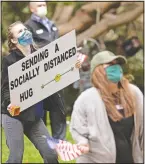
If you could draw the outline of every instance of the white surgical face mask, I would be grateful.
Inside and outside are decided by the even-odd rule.
[[[40,17],[42,17],[46,16],[47,12],[47,8],[44,6],[40,7],[38,7],[37,10],[36,14]]]

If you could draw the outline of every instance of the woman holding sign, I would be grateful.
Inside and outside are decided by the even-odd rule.
[[[106,51],[102,51],[94,56],[91,62],[91,78],[93,87],[85,91],[79,96],[74,105],[74,109],[72,114],[71,123],[71,132],[73,137],[77,142],[77,143],[85,154],[79,157],[77,160],[78,163],[120,163],[143,163],[143,97],[142,93],[137,86],[129,83],[128,80],[123,77],[123,72],[120,64],[126,63],[126,59],[121,56],[115,56],[112,52]]]
[[[34,53],[32,52],[36,51],[33,45],[33,42],[32,35],[22,23],[18,21],[9,26],[8,31],[8,46],[10,51],[9,55],[4,57],[3,59],[2,66],[2,125],[4,129],[6,137],[6,139],[9,150],[10,153],[8,158],[7,163],[22,163],[23,154],[24,150],[24,133],[39,151],[44,161],[44,163],[58,163],[56,151],[52,150],[48,145],[46,139],[41,136],[46,136],[48,139],[50,136],[47,129],[47,128],[44,124],[41,118],[43,117],[44,110],[43,109],[43,104],[44,103],[40,102],[19,113],[19,107],[16,107],[15,104],[11,104],[10,99],[9,85],[8,68],[11,65],[22,59],[29,54]],[[79,68],[80,67],[80,63],[78,61],[75,67]]]

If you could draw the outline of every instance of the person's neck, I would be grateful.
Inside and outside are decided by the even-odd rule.
[[[31,50],[30,45],[23,47],[25,46],[18,45],[17,48],[22,52],[24,56],[26,56],[30,54],[31,54]]]
[[[32,13],[33,16],[34,14],[34,16],[39,18],[42,19],[46,19],[46,16],[41,17],[36,14],[37,13]]]
[[[110,82],[109,87],[109,89],[111,93],[115,93],[119,90],[118,83],[114,83]]]

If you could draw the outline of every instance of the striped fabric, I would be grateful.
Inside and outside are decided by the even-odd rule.
[[[82,63],[84,62],[87,57],[88,56],[79,52],[78,53],[77,59]]]
[[[82,152],[81,152],[76,144],[73,144],[67,141],[59,140],[51,138],[46,138],[46,136],[41,136],[47,139],[48,146],[52,149],[55,149],[60,159],[64,161],[68,161],[73,160],[80,156],[81,154],[82,156]]]
[[[82,155],[82,152],[79,150],[77,145],[75,144],[71,144],[71,143],[66,141],[60,140],[58,144],[56,146],[56,150],[61,160],[66,161],[74,160],[75,159],[81,155]]]

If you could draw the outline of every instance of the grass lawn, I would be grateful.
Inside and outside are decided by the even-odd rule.
[[[23,163],[43,163],[43,160],[40,155],[38,151],[37,150],[25,135],[24,140],[24,150]],[[2,130],[2,163],[5,163],[8,157],[9,151],[6,144],[5,135],[3,129]],[[70,133],[69,130],[69,125],[67,125],[67,127],[66,140],[71,142],[74,143]],[[62,161],[58,161],[61,163],[75,163],[74,159],[73,161],[66,162]],[[48,121],[48,127],[47,125],[48,130],[50,133],[51,134],[50,124],[49,123],[49,118]],[[68,122],[70,119],[70,117],[67,117]]]

